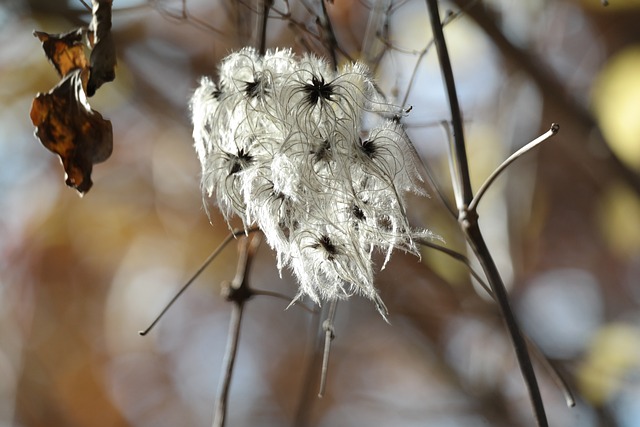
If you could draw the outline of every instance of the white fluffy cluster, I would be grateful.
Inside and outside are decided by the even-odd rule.
[[[417,253],[405,212],[404,193],[408,191],[420,192],[414,155],[402,126],[395,121],[380,118],[401,114],[400,108],[385,103],[378,92],[366,66],[359,63],[352,63],[335,72],[322,59],[309,55],[298,58],[288,50],[269,51],[263,57],[249,47],[225,57],[220,66],[219,84],[204,76],[191,101],[195,146],[202,168],[202,191],[210,197],[215,194],[218,205],[226,219],[238,214],[246,227],[258,225],[278,257],[278,267],[290,266],[301,285],[297,297],[308,295],[315,301],[345,298],[354,293],[363,294],[376,302],[380,311],[385,310],[373,284],[372,252],[377,249],[386,253],[385,265],[394,247]],[[367,132],[361,127],[365,112],[374,112],[377,125]]]

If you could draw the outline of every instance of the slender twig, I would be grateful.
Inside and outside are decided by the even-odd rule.
[[[333,339],[335,338],[334,321],[337,308],[338,300],[333,300],[330,304],[327,317],[323,323],[322,326],[325,335],[321,374],[319,391],[318,393],[318,397],[322,398],[326,389],[326,383],[331,345]]]
[[[323,17],[321,21],[324,32],[324,36],[330,56],[332,65],[334,70],[336,70],[338,65],[336,53],[337,49],[337,42],[330,18],[328,14],[325,2],[328,0],[320,0],[322,7]]]
[[[305,304],[298,300],[294,300],[290,297],[286,295],[276,292],[265,290],[261,290],[255,289],[257,290],[253,290],[253,295],[257,295],[268,296],[287,301],[291,304],[299,307],[310,313],[314,313],[316,311]]]
[[[319,32],[317,33],[309,30],[306,25],[294,18],[289,10],[282,11],[276,7],[272,7],[273,19],[283,20],[287,22],[290,30],[294,35],[297,43],[300,43],[307,51],[311,51],[315,50],[309,41],[318,43],[326,48],[326,41],[323,33]],[[335,51],[347,60],[353,62],[354,58],[347,51],[337,44],[335,46]],[[316,22],[318,22],[320,18],[313,14],[316,18]]]
[[[221,427],[225,425],[227,410],[229,389],[236,357],[241,327],[241,322],[244,308],[244,304],[233,304],[229,326],[228,338],[226,346],[225,356],[223,362],[223,373],[215,405],[214,419],[212,427]]]
[[[168,20],[172,20],[179,23],[187,23],[197,29],[215,33],[218,37],[222,37],[225,41],[229,39],[225,32],[212,26],[203,20],[191,15],[187,9],[185,0],[182,3],[182,7],[178,10],[157,1],[148,1],[151,8],[156,10],[161,16]],[[123,8],[119,8],[118,11],[126,10]]]
[[[482,197],[499,175],[509,166],[518,159],[540,144],[553,136],[559,132],[559,124],[553,123],[547,132],[525,145],[510,156],[487,178],[478,191],[469,205],[468,210],[475,212]],[[529,350],[542,365],[562,392],[569,407],[575,406],[575,399],[568,385],[556,369],[533,341],[528,336],[524,335]],[[486,284],[479,280],[481,285],[492,297],[495,301],[495,296],[491,290],[487,289]],[[477,276],[469,266],[472,275],[478,280]]]
[[[435,191],[447,210],[451,213],[455,219],[456,215],[448,200],[442,191],[440,186],[435,178],[431,172],[429,168],[428,169],[423,161],[419,161],[415,163],[418,168],[418,172],[422,180],[426,182],[429,187],[435,190]],[[414,144],[410,143],[408,146],[411,151],[413,156],[417,159],[420,159],[420,156]]]
[[[448,156],[449,168],[454,195],[454,199],[458,210],[464,205],[460,188],[456,183],[459,181],[457,175],[457,168],[455,162],[454,156]],[[449,152],[453,152],[454,139],[451,131],[451,127],[449,121],[441,121],[441,127],[445,133],[446,139],[449,145]],[[448,201],[444,196],[440,196],[448,210],[455,219],[458,215]]]
[[[430,41],[425,48],[421,50],[415,64],[411,75],[409,81],[404,97],[401,103],[401,107],[405,108],[415,80],[419,66],[424,58],[428,52],[430,47],[433,45],[433,41]]]
[[[448,212],[455,218],[456,214],[448,198],[446,197],[436,179],[431,172],[429,168],[423,166],[425,176],[427,179],[430,186],[435,189],[438,197],[441,201]]]
[[[527,346],[510,306],[507,292],[496,265],[491,255],[476,221],[469,221],[462,219],[462,226],[467,236],[467,241],[478,259],[490,283],[493,293],[510,336],[523,377],[528,389],[538,427],[547,427],[548,423],[536,376],[532,365]]]
[[[315,310],[312,316],[311,323],[309,327],[309,331],[313,331],[314,340],[309,342],[307,351],[308,355],[303,379],[302,383],[303,387],[300,394],[300,399],[297,406],[293,424],[293,427],[305,427],[309,425],[309,421],[312,403],[316,400],[316,395],[314,386],[316,379],[316,369],[320,360],[321,350],[324,340],[324,335],[318,334],[321,314],[319,310]]]
[[[403,100],[401,104],[403,108],[405,108],[411,91],[414,84],[418,69],[422,61],[433,45],[435,40],[431,39],[423,49],[418,52],[414,51],[410,53],[418,54],[418,57],[414,66]],[[448,15],[442,23],[443,27],[450,23],[454,21],[454,19],[462,15],[460,11],[459,13],[453,14]]]
[[[568,407],[574,407],[576,404],[575,398],[568,384],[557,369],[551,362],[534,341],[526,335],[525,336],[529,350],[547,372],[560,390],[562,392]]]
[[[485,242],[479,227],[477,213],[467,209],[473,198],[463,132],[462,119],[458,102],[453,73],[440,19],[437,0],[426,0],[441,70],[447,93],[452,119],[454,145],[450,151],[451,156],[455,158],[456,178],[455,184],[460,189],[459,212],[458,218],[462,229],[471,248],[476,255],[486,275],[509,333],[523,377],[528,389],[538,427],[544,427],[548,426],[544,407],[526,343],[516,321],[510,306],[507,293],[498,270]]]
[[[256,33],[259,37],[258,44],[258,48],[261,55],[264,55],[266,51],[266,41],[267,25],[269,14],[270,9],[273,4],[273,0],[259,0],[259,4],[263,7],[261,8],[260,15],[257,20],[257,29]]]
[[[372,72],[376,72],[381,60],[389,48],[388,38],[390,13],[392,4],[390,0],[378,0],[372,6],[362,39],[361,51],[365,58],[367,64],[373,65]]]
[[[250,241],[248,236],[239,241],[239,252],[236,275],[232,281],[223,285],[223,294],[228,301],[233,303],[232,311],[229,326],[229,334],[223,362],[222,376],[220,382],[218,394],[215,405],[213,427],[221,427],[225,425],[230,385],[237,353],[243,313],[245,304],[254,294],[249,285],[248,276],[252,261],[261,239],[259,235]]]
[[[558,133],[560,126],[554,122],[547,132],[525,145],[510,156],[497,168],[494,171],[484,182],[475,195],[468,207],[468,211],[475,211],[481,199],[485,193],[498,176],[510,165],[516,160],[540,144]]]
[[[469,271],[472,276],[489,295],[494,296],[489,286],[480,275],[480,274],[473,269],[469,260],[466,256],[456,251],[435,243],[426,238],[412,238],[415,242],[438,251],[462,263],[467,267]]]
[[[635,192],[640,194],[640,174],[623,162],[619,156],[614,153],[603,137],[595,119],[584,103],[577,100],[575,94],[562,84],[557,74],[552,71],[547,60],[549,55],[536,55],[512,42],[501,29],[498,23],[497,14],[492,6],[485,1],[471,2],[476,7],[469,7],[469,0],[452,0],[458,7],[467,9],[466,15],[473,20],[495,45],[498,51],[507,61],[526,73],[538,87],[550,112],[569,131],[565,138],[565,148],[570,150],[571,159],[577,162],[596,183],[614,176],[624,179]],[[594,150],[584,150],[582,143],[585,138],[589,138],[591,146],[598,147]],[[593,156],[592,152],[599,152],[598,156]]]
[[[92,7],[84,0],[79,0],[82,5],[89,11],[93,10],[92,9]]]
[[[234,229],[223,241],[208,257],[201,265],[198,269],[169,302],[166,305],[160,313],[146,329],[138,332],[142,336],[147,335],[177,300],[220,253],[232,239],[242,234],[249,233],[257,231],[257,228],[251,228],[246,230],[242,229]]]
[[[442,74],[444,80],[452,118],[453,135],[456,164],[456,175],[459,181],[455,183],[461,191],[462,202],[467,206],[473,197],[468,166],[461,115],[457,95],[456,88],[449,56],[442,29],[437,2],[436,0],[426,0],[430,15],[434,40]]]
[[[527,342],[528,347],[533,356],[543,367],[562,392],[569,407],[573,407],[576,403],[572,391],[564,379],[546,356],[539,348],[536,343],[525,334],[524,337]],[[442,246],[424,238],[417,237],[413,239],[415,242],[438,251],[462,263],[466,266],[470,273],[488,295],[495,301],[495,296],[490,287],[479,274],[473,268],[468,258],[464,255],[454,250]]]

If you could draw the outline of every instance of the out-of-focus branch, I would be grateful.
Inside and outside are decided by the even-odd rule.
[[[526,335],[523,336],[527,342],[529,350],[536,360],[542,365],[549,375],[559,388],[563,394],[568,407],[574,407],[576,403],[572,392],[567,383],[552,363],[540,349],[535,342]],[[456,251],[434,243],[425,238],[416,238],[415,241],[420,244],[438,251],[464,264],[472,276],[479,284],[495,301],[495,297],[489,285],[486,284],[484,280],[473,268],[468,258],[464,255]]]
[[[323,37],[331,59],[332,67],[336,70],[338,65],[336,53],[337,49],[337,42],[331,21],[326,7],[325,0],[319,0],[322,6],[322,10],[323,14],[320,20],[323,30]]]
[[[309,345],[308,358],[305,369],[303,380],[303,388],[300,394],[300,398],[297,406],[293,423],[293,427],[304,427],[308,426],[313,402],[317,397],[316,389],[314,387],[317,382],[316,377],[317,368],[323,352],[321,351],[324,338],[324,334],[317,334]],[[320,325],[320,311],[316,310],[313,314],[309,331],[317,332]]]
[[[608,172],[625,180],[636,192],[640,195],[640,176],[621,161],[610,148],[604,139],[595,120],[591,114],[560,82],[554,73],[542,62],[541,58],[522,49],[513,44],[498,27],[490,6],[480,1],[458,0],[452,0],[455,4],[466,12],[486,34],[492,41],[505,59],[526,73],[538,87],[545,101],[545,107],[554,120],[563,125],[563,138],[573,157],[583,166],[588,175],[595,175],[595,180],[599,181],[600,175]],[[595,144],[598,156],[588,155],[587,142]]]

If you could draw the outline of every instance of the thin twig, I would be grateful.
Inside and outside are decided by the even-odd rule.
[[[428,52],[434,44],[434,40],[432,38],[427,44],[420,52],[413,51],[410,53],[419,54],[415,64],[406,90],[405,95],[401,104],[403,108],[406,108],[406,104],[416,78],[418,69],[422,61]],[[453,21],[463,13],[459,12],[457,13],[448,15],[442,23],[443,26],[445,26]],[[402,51],[402,50],[398,48],[394,48],[395,50]]]
[[[266,51],[266,41],[267,25],[269,14],[270,9],[273,4],[273,0],[259,0],[259,2],[262,6],[257,22],[257,29],[256,33],[259,37],[258,44],[258,48],[261,55],[264,55]]]
[[[427,45],[419,54],[414,67],[403,99],[401,103],[401,107],[405,108],[416,77],[419,66],[426,55],[429,49],[433,45],[433,41],[430,41]]]
[[[160,313],[146,329],[138,332],[142,336],[147,335],[177,300],[186,290],[200,275],[220,253],[232,239],[244,233],[249,233],[259,230],[255,227],[247,230],[241,229],[234,229],[223,241],[208,257],[201,265],[198,269],[169,302],[166,305]]]
[[[468,258],[464,255],[454,250],[445,247],[435,243],[427,239],[423,238],[413,238],[415,242],[438,251],[464,264],[468,269],[473,278],[474,278],[487,293],[488,295],[493,296],[493,294],[490,288],[486,283],[479,273],[474,270]]]
[[[454,193],[454,198],[457,208],[460,209],[464,204],[460,190],[460,187],[456,183],[458,182],[457,173],[457,168],[453,156],[448,156],[449,165],[449,169],[451,176],[451,180]],[[440,121],[441,127],[444,131],[449,148],[449,152],[453,152],[454,139],[452,134],[450,125],[448,121]],[[454,218],[458,216],[449,202],[442,194],[440,198]]]
[[[163,4],[156,0],[153,0],[148,2],[151,8],[156,10],[163,17],[168,20],[173,20],[179,23],[187,23],[197,29],[217,34],[217,36],[227,40],[229,39],[225,32],[212,26],[206,22],[197,18],[189,13],[184,0],[182,3],[182,7],[178,10]],[[119,8],[118,10],[123,10],[123,8]]]
[[[284,11],[280,10],[276,7],[272,7],[271,11],[272,11],[274,15],[273,19],[282,20],[288,22],[289,29],[294,35],[297,43],[299,43],[304,47],[306,51],[313,51],[318,49],[312,47],[311,42],[318,42],[319,46],[327,47],[323,44],[326,42],[322,34],[310,31],[305,24],[293,18],[292,14],[289,9]],[[341,46],[336,44],[335,48],[338,53],[347,60],[353,62],[354,60],[348,52],[344,50]],[[316,14],[311,14],[316,17],[316,22],[318,22],[319,18]]]
[[[334,70],[337,70],[338,63],[336,54],[337,48],[337,42],[330,18],[328,14],[325,2],[328,0],[320,0],[322,7],[323,17],[321,21],[324,31],[325,39],[330,56],[332,65]]]
[[[468,221],[463,219],[462,226],[467,236],[467,241],[476,255],[490,283],[493,293],[510,336],[523,377],[528,389],[538,427],[547,427],[548,423],[536,376],[533,368],[526,343],[511,309],[506,289],[498,270],[486,244],[476,221]]]
[[[481,199],[485,193],[498,176],[510,165],[516,160],[540,144],[558,133],[560,126],[554,122],[547,132],[525,145],[510,156],[497,168],[494,171],[484,182],[475,195],[468,207],[468,211],[475,211]]]
[[[337,308],[338,300],[332,300],[329,307],[329,311],[327,317],[322,325],[325,335],[323,356],[319,391],[318,393],[318,397],[322,398],[326,389],[326,380],[328,371],[328,367],[331,345],[332,340],[335,338],[334,321]]]
[[[460,195],[458,220],[469,244],[479,261],[490,284],[511,339],[523,377],[528,389],[538,427],[548,427],[544,406],[526,344],[510,306],[507,293],[498,270],[485,242],[479,227],[477,213],[467,209],[473,198],[463,132],[462,120],[455,87],[455,82],[440,19],[437,0],[426,0],[428,8],[442,75],[446,88],[452,119],[454,145],[450,151],[450,155],[455,158],[455,166],[457,171],[455,185],[459,186]]]
[[[366,63],[372,65],[372,72],[376,73],[381,60],[389,48],[388,38],[390,13],[392,4],[390,0],[376,0],[372,6],[362,39],[361,51],[365,58]]]
[[[563,394],[567,403],[567,406],[572,407],[576,404],[572,391],[564,379],[543,352],[539,348],[536,343],[525,334],[524,337],[527,342],[528,347],[534,358],[540,362],[551,378],[556,384]],[[437,244],[427,239],[418,237],[413,240],[424,246],[429,247],[442,253],[464,264],[467,268],[472,276],[489,296],[495,301],[495,296],[490,287],[479,274],[473,268],[468,258],[464,255],[456,251]]]
[[[527,74],[540,90],[549,113],[566,127],[568,133],[565,137],[565,149],[570,150],[570,155],[596,183],[609,179],[612,174],[623,179],[640,195],[640,174],[627,165],[613,151],[602,135],[598,125],[592,114],[584,104],[576,99],[573,91],[568,90],[548,64],[548,55],[534,55],[529,51],[513,43],[500,28],[494,8],[486,1],[469,2],[469,0],[452,0],[458,7],[467,9],[466,15],[473,20],[495,45],[497,49],[506,60]],[[595,150],[584,150],[582,143],[587,137]],[[598,156],[593,156],[592,152],[599,152]],[[476,7],[469,7],[472,3]]]
[[[253,290],[253,295],[258,296],[258,295],[274,297],[275,298],[287,301],[291,304],[299,307],[310,313],[314,313],[316,311],[305,304],[298,300],[294,300],[288,296],[277,292],[265,290],[261,290],[255,289],[257,290]]]
[[[453,184],[458,185],[461,191],[462,200],[466,207],[473,197],[464,140],[463,122],[460,111],[452,69],[442,29],[437,2],[436,0],[427,0],[427,4],[431,20],[433,35],[440,64],[440,66],[446,89],[452,118],[453,136],[457,163],[456,166],[458,182]]]
[[[92,11],[92,7],[84,0],[79,0],[82,5],[89,11]]]
[[[318,333],[319,330],[320,310],[314,310],[309,328],[310,331],[313,331],[314,340],[310,341],[308,345],[308,358],[302,383],[303,387],[300,394],[300,399],[297,406],[293,424],[293,427],[308,427],[312,404],[316,399],[316,395],[314,387],[316,378],[315,374],[321,354],[320,350],[325,338]]]
[[[229,326],[228,338],[226,346],[225,356],[223,362],[223,373],[220,384],[215,406],[214,418],[212,427],[221,427],[225,425],[227,410],[229,389],[236,357],[241,327],[241,322],[244,308],[244,304],[233,304]]]
[[[232,281],[223,287],[223,293],[228,302],[232,302],[233,306],[229,326],[229,333],[222,370],[223,374],[220,381],[219,390],[215,405],[213,427],[223,427],[225,423],[228,403],[228,396],[238,347],[242,318],[245,304],[254,294],[249,285],[248,274],[256,251],[261,240],[259,235],[251,240],[247,237],[239,241],[239,252],[236,275]]]
[[[534,341],[526,335],[525,336],[529,350],[547,372],[560,390],[562,392],[568,407],[574,407],[576,404],[575,398],[568,384],[557,369],[551,362]]]

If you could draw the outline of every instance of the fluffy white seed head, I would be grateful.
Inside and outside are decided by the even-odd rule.
[[[384,308],[373,283],[373,252],[378,251],[386,254],[385,265],[395,248],[418,254],[406,215],[404,195],[407,191],[421,192],[414,153],[401,125],[382,116],[401,116],[401,108],[384,102],[366,66],[360,63],[347,64],[334,72],[325,60],[311,55],[296,58],[289,49],[269,51],[262,57],[253,48],[245,48],[224,58],[220,64],[218,84],[204,76],[191,100],[194,145],[202,167],[202,188],[206,195],[213,196],[227,221],[236,214],[247,226],[258,225],[277,254],[279,268],[290,267],[300,284],[296,298],[307,295],[317,302],[360,294],[373,300],[384,315]],[[363,114],[372,112],[378,114],[378,124],[368,131],[362,128]]]

